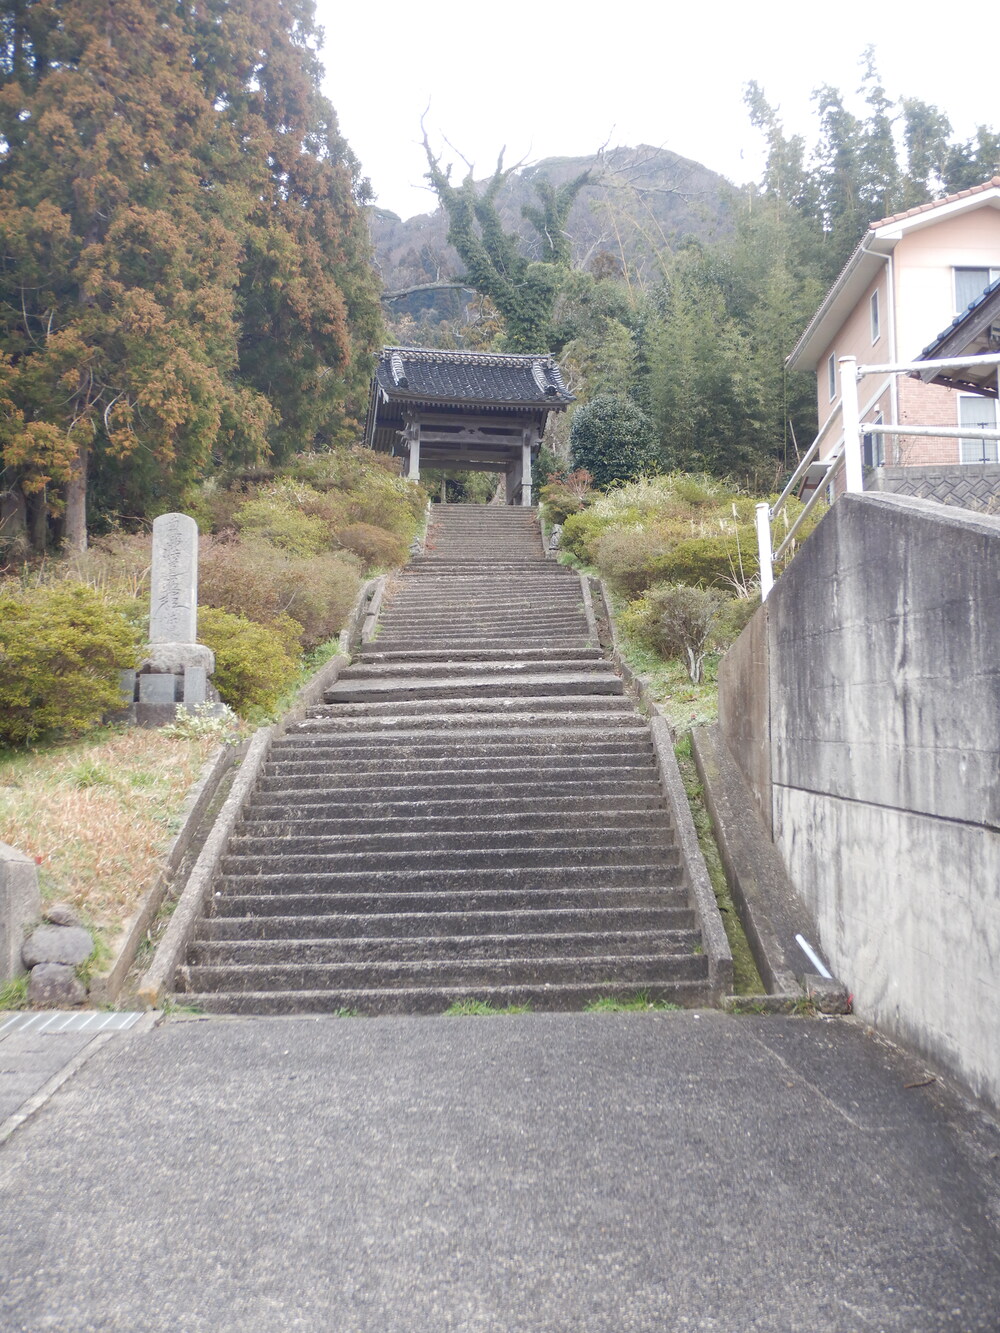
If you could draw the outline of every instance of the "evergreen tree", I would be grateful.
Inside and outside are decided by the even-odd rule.
[[[342,160],[331,112],[317,95],[310,6],[273,0],[211,0],[171,9],[140,0],[26,0],[2,8],[0,199],[0,443],[6,479],[20,486],[33,505],[35,545],[44,545],[46,512],[64,510],[64,538],[71,548],[85,545],[88,492],[109,508],[136,514],[169,503],[214,461],[256,459],[293,441],[298,448],[336,436],[346,394],[359,391],[379,322],[350,169]]]
[[[195,64],[229,137],[213,165],[213,177],[236,187],[248,203],[239,278],[239,368],[241,379],[268,400],[276,416],[267,440],[275,456],[348,439],[364,406],[382,326],[367,227],[358,205],[370,199],[370,189],[337,125],[336,112],[320,90],[321,68],[315,51],[319,40],[312,0],[197,0],[187,11]]]
[[[180,25],[138,0],[63,6],[45,22],[43,46],[33,46],[39,18],[30,4],[7,10],[8,61],[3,96],[8,148],[0,167],[0,232],[4,241],[0,286],[5,364],[4,463],[19,475],[24,490],[41,497],[52,482],[64,484],[66,541],[76,549],[86,542],[86,494],[92,463],[100,456],[127,458],[140,452],[166,475],[192,476],[209,456],[231,390],[224,377],[235,356],[232,322],[238,240],[229,234],[203,196],[199,155],[213,115],[191,73]]]
[[[502,152],[493,175],[481,187],[475,183],[471,168],[459,187],[451,183],[451,167],[444,167],[432,152],[425,133],[424,144],[429,169],[427,176],[449,218],[448,240],[466,265],[465,281],[492,301],[505,323],[507,345],[512,352],[541,352],[550,350],[552,341],[551,319],[555,300],[569,268],[570,244],[564,228],[572,203],[589,177],[588,171],[555,189],[548,181],[535,182],[541,205],[524,207],[523,213],[537,231],[542,242],[542,260],[530,260],[520,252],[520,237],[504,231],[497,208],[497,196],[514,168],[504,169]]]
[[[653,426],[646,414],[631,400],[610,394],[596,395],[574,413],[570,434],[571,461],[574,468],[582,468],[589,472],[596,486],[602,488],[621,482],[634,480],[645,473],[655,469],[656,455]]]

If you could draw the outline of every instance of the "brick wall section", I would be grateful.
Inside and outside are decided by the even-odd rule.
[[[928,385],[907,375],[899,376],[898,390],[899,418],[900,424],[953,427],[959,425],[958,410],[958,396],[953,390],[937,385]],[[959,440],[946,438],[920,438],[899,436],[888,438],[886,452],[886,461],[888,465],[919,466],[938,464],[959,464]]]

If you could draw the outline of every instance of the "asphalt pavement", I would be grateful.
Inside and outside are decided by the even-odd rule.
[[[868,1035],[856,1021],[679,1013],[441,1018],[170,1019],[95,1042],[64,1077],[38,1083],[31,1114],[0,1144],[0,1330],[312,1331],[334,1333],[725,1331],[729,1333],[857,1333],[864,1331],[995,1333],[1000,1329],[1000,1133],[995,1123],[931,1077],[920,1063]]]

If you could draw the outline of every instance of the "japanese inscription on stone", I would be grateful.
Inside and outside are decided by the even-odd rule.
[[[162,515],[154,520],[151,583],[150,643],[196,643],[197,621],[197,586],[198,530],[194,519],[180,512]]]

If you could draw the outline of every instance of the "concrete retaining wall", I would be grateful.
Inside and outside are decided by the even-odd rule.
[[[823,949],[854,994],[857,1012],[958,1075],[975,1094],[1000,1107],[1000,786],[997,769],[1000,728],[1000,520],[920,499],[871,493],[841,498],[811,537],[726,659],[720,672],[720,716],[723,735],[773,832],[794,883],[816,920]]]
[[[914,496],[987,513],[997,513],[1000,508],[1000,464],[964,464],[955,463],[920,466],[889,466],[871,469],[866,475],[865,484],[866,490]]]

